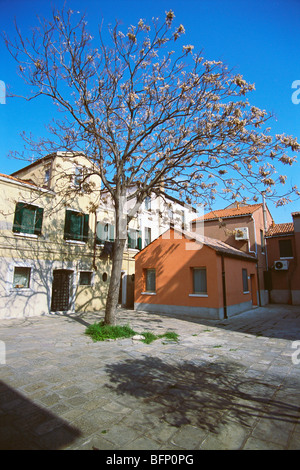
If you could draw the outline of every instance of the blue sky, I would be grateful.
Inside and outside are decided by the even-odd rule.
[[[256,90],[248,97],[252,104],[275,114],[276,119],[271,122],[272,134],[285,133],[300,138],[300,104],[292,103],[293,82],[300,79],[300,30],[299,26],[300,10],[300,0],[238,0],[109,0],[66,0],[67,5],[75,11],[86,12],[89,23],[94,27],[103,20],[104,24],[113,23],[117,18],[125,26],[136,23],[141,18],[150,20],[153,16],[164,18],[166,11],[172,9],[176,15],[175,24],[184,24],[186,44],[194,44],[195,49],[203,49],[203,54],[207,59],[222,60],[248,81],[255,84]],[[36,138],[46,133],[45,126],[51,120],[53,113],[52,105],[42,100],[26,101],[20,98],[8,98],[5,104],[0,104],[0,173],[9,174],[26,165],[23,161],[7,158],[10,150],[23,150],[23,141],[20,135],[21,131],[32,132]],[[37,23],[36,15],[47,16],[51,14],[52,6],[62,7],[64,0],[0,0],[0,32],[4,31],[10,36],[14,36],[14,17],[23,34],[30,35],[30,28]],[[17,74],[15,64],[1,39],[0,44],[0,79],[15,93],[21,95],[27,93],[24,84]],[[288,222],[292,220],[290,213],[300,210],[300,201],[278,209],[271,203],[267,203],[276,223]],[[297,184],[300,188],[300,162],[285,172],[291,179],[292,184]],[[219,209],[228,204],[219,200],[214,209]]]

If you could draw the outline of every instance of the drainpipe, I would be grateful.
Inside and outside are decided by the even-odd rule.
[[[266,269],[267,273],[269,271],[268,262],[267,243],[266,238],[266,234],[268,230],[267,220],[266,209],[265,196],[265,192],[262,192],[263,204],[263,211],[264,231],[264,238],[265,258]],[[267,274],[268,284],[268,297],[267,301],[270,302],[270,281],[269,274]],[[271,277],[271,273],[270,271],[270,275]]]
[[[95,217],[94,224],[94,232],[93,249],[93,261],[92,265],[94,270],[97,271],[96,258],[96,254],[97,236],[97,213],[95,209],[94,216]]]
[[[225,256],[221,255],[222,269],[222,281],[223,299],[224,316],[224,320],[228,318],[227,313],[227,306],[226,289],[226,285],[225,272],[224,257]]]
[[[255,251],[251,250],[250,249],[250,237],[249,235],[248,246],[248,252],[254,254],[257,258],[257,244],[256,231],[256,227],[255,220],[253,216],[254,215],[251,215],[251,219],[253,223],[254,229],[254,237]]]
[[[264,245],[265,250],[266,264],[266,269],[268,272],[268,263],[267,248],[266,239],[265,237],[268,230],[266,212],[265,194],[265,192],[262,192],[263,202],[263,211],[264,229],[264,239],[265,247]]]
[[[259,306],[262,306],[261,298],[260,287],[260,279],[259,274],[258,263],[256,264],[257,278],[257,286],[259,301]]]

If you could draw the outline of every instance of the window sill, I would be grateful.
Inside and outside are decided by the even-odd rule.
[[[292,260],[295,258],[293,257],[280,257],[280,260]]]
[[[21,233],[14,232],[14,236],[18,237],[25,238],[37,239],[38,237],[38,235],[37,234],[33,234],[20,232]]]
[[[243,294],[250,294],[250,291],[243,291]]]
[[[11,292],[32,292],[32,288],[28,287],[12,287],[8,290]]]
[[[80,245],[85,246],[87,242],[76,240],[65,240],[65,242],[69,244]]]
[[[189,297],[208,297],[208,294],[189,294]]]
[[[156,295],[156,292],[143,292],[140,294],[145,295]]]

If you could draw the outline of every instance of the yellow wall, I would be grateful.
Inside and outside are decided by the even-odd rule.
[[[51,301],[53,270],[60,269],[69,269],[73,272],[72,285],[73,306],[76,311],[89,310],[100,310],[104,308],[105,304],[111,266],[110,259],[100,259],[101,247],[94,244],[96,212],[90,212],[99,197],[98,190],[91,194],[82,193],[70,198],[63,191],[55,192],[51,190],[39,189],[33,186],[7,178],[1,178],[0,219],[1,223],[0,242],[1,273],[0,292],[0,318],[42,314],[49,313]],[[16,203],[23,202],[33,204],[44,209],[42,229],[41,235],[21,234],[12,232]],[[87,243],[64,240],[64,229],[66,209],[77,210],[89,214],[89,234]],[[14,266],[31,267],[32,277],[30,284],[30,289],[13,288],[12,283]],[[93,271],[93,286],[78,286],[79,271]],[[42,175],[43,172],[38,164],[37,175]],[[103,273],[107,273],[107,282],[102,281]],[[24,169],[21,176],[27,179]],[[56,188],[52,179],[52,188]],[[57,163],[54,159],[54,169]],[[99,178],[97,183],[100,190]],[[31,167],[29,173],[33,172]]]

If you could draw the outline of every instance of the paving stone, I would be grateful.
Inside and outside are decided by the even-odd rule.
[[[124,427],[123,425],[115,425],[108,429],[108,430],[106,434],[105,435],[105,439],[106,439],[111,442],[115,445],[120,449],[124,449],[124,446],[130,442],[134,441],[135,440],[139,437],[138,433],[134,430],[128,427]]]
[[[18,320],[0,320],[0,339],[6,343],[8,360],[6,365],[0,365],[0,448],[17,449],[59,449],[154,450],[232,449],[300,449],[300,409],[299,386],[300,365],[293,365],[291,359],[292,341],[296,340],[300,325],[300,306],[269,306],[247,312],[224,321],[215,321],[176,317],[123,310],[119,310],[119,324],[129,324],[137,332],[148,330],[158,334],[171,330],[180,334],[178,342],[156,341],[149,345],[130,340],[95,343],[85,335],[85,326],[69,316],[55,315]],[[102,315],[87,313],[79,318],[90,325]]]
[[[284,411],[280,417],[280,412],[278,412],[277,416],[265,417],[259,420],[254,429],[252,433],[252,437],[259,439],[265,440],[272,443],[280,445],[285,448],[288,443],[290,435],[295,425],[291,422],[289,418]],[[286,416],[286,421],[284,418],[285,414]]]
[[[246,441],[246,442],[244,446],[243,445],[243,450],[284,450],[285,446],[271,442],[266,441],[251,437]]]
[[[59,394],[65,397],[73,397],[77,395],[82,394],[82,390],[83,391],[81,388],[74,386],[66,388],[59,388],[58,390]]]
[[[204,450],[237,450],[241,448],[245,440],[250,434],[250,429],[236,424],[236,423],[229,421],[227,423],[222,425],[217,429],[215,433],[210,433],[205,439],[201,445],[200,448]]]
[[[182,426],[180,430],[175,433],[171,439],[171,443],[176,446],[176,445],[182,448],[187,449],[193,450],[198,448],[200,444],[204,439],[207,434],[207,431],[201,429],[194,426],[186,425],[187,426]]]
[[[69,447],[71,448],[69,449],[80,450],[93,450],[91,451],[115,450],[117,451],[118,449],[114,444],[110,442],[105,439],[105,435],[94,435],[88,439],[78,439],[74,445]],[[97,455],[95,455],[95,460],[97,460]]]
[[[51,406],[58,403],[61,399],[59,395],[54,393],[53,394],[49,394],[42,397],[41,397],[39,401],[44,405],[49,406]]]
[[[145,450],[143,449],[152,450],[157,450],[158,448],[158,442],[150,439],[146,437],[142,437],[140,438],[139,438],[129,442],[129,443],[124,445],[122,449],[125,450]]]
[[[291,436],[290,441],[288,445],[288,449],[291,450],[300,450],[300,432],[293,432],[295,433]]]

